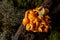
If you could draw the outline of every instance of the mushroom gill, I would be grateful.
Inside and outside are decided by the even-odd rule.
[[[50,11],[48,9],[41,6],[39,7],[34,8],[36,9],[30,9],[25,12],[25,16],[22,22],[22,23],[26,28],[27,31],[38,32],[48,32],[48,30],[50,27],[49,23],[50,21],[49,22],[50,17],[46,14]]]

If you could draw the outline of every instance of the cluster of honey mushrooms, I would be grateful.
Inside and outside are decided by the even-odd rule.
[[[30,9],[25,12],[25,16],[22,22],[22,23],[25,27],[27,31],[38,32],[48,32],[48,30],[50,27],[49,22],[50,24],[50,19],[49,21],[50,17],[46,14],[50,12],[49,11],[48,9],[41,6],[39,7],[34,8],[36,9]]]

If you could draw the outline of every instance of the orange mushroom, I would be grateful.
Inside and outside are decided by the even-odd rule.
[[[49,12],[50,11],[46,8],[44,8],[41,6],[42,7],[38,7],[36,8],[31,10],[31,9],[26,11],[25,14],[25,18],[24,18],[22,23],[23,23],[24,26],[26,26],[26,30],[28,31],[37,32],[48,32],[49,24],[48,25],[49,20],[48,22],[49,16],[48,16],[45,14]],[[45,16],[44,17],[44,15],[45,15]]]

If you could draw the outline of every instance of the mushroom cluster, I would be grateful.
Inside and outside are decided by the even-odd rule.
[[[50,17],[46,14],[50,11],[48,9],[41,6],[39,7],[38,7],[34,9],[30,9],[25,12],[25,16],[22,22],[22,23],[26,28],[27,31],[38,32],[48,32],[49,27],[50,29],[49,21]]]

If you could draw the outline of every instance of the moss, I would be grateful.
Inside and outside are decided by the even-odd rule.
[[[55,31],[51,31],[50,37],[49,35],[47,39],[46,37],[45,40],[60,40],[60,32]]]

